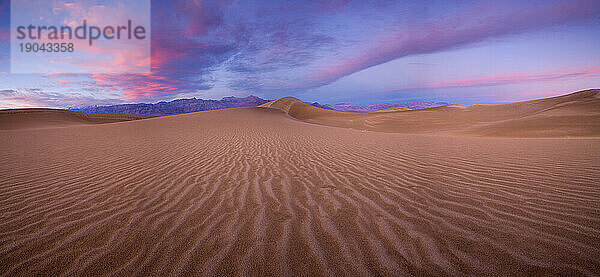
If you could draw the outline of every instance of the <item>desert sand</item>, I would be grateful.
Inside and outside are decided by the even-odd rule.
[[[120,122],[154,117],[155,116],[133,115],[107,114],[99,114],[83,113],[65,110],[37,108],[31,108],[29,109],[20,109],[0,110],[0,130],[46,128],[61,127],[79,125],[96,124]]]
[[[254,108],[240,108],[103,124],[48,124],[45,116],[1,118],[0,151],[0,276],[60,275],[285,275],[361,275],[599,275],[600,267],[600,91],[592,90],[559,97],[519,103],[442,107],[423,110],[359,114],[328,111],[308,106],[293,98],[285,98]]]
[[[384,110],[378,112],[362,113],[341,112],[315,108],[291,97],[287,97],[261,105],[265,107],[273,107],[283,110],[291,116],[302,121],[324,125],[383,132],[431,134],[438,135],[459,135],[505,137],[600,137],[600,89],[591,89],[557,97],[523,102],[498,104],[451,105],[419,110],[391,112]]]

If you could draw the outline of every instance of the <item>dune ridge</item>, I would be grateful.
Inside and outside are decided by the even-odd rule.
[[[600,89],[590,89],[556,97],[522,102],[493,104],[457,105],[449,105],[426,109],[394,112],[366,113],[361,114],[326,110],[311,106],[293,97],[288,97],[263,104],[259,107],[280,109],[295,118],[306,122],[324,125],[373,131],[400,133],[409,133],[506,137],[600,137]]]
[[[292,100],[269,103],[269,108],[239,108],[123,122],[116,124],[84,124],[51,128],[0,130],[0,276],[62,275],[192,275],[213,276],[232,275],[273,276],[292,275],[315,276],[347,275],[362,276],[451,275],[455,276],[524,275],[600,275],[600,159],[598,138],[499,138],[372,132],[313,124],[325,120]],[[539,113],[564,115],[582,109],[571,104],[555,105],[544,104]],[[444,111],[453,107],[435,108]]]
[[[32,108],[26,109],[16,109],[0,110],[0,130],[28,129],[29,128],[45,128],[60,127],[85,124],[96,124],[111,123],[134,120],[150,118],[155,116],[119,114],[102,114],[84,113],[72,111],[56,109]]]
[[[371,112],[372,113],[390,112],[407,111],[413,110],[409,108],[399,107],[395,107],[397,108],[391,108],[379,110]]]

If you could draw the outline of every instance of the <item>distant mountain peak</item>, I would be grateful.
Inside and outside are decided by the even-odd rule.
[[[430,108],[447,105],[450,103],[442,102],[434,102],[420,101],[418,102],[400,102],[377,104],[371,104],[363,105],[349,104],[345,103],[332,105],[320,104],[317,102],[312,103],[313,106],[325,109],[341,111],[348,112],[371,112],[388,109],[401,108],[405,108],[413,110],[420,109]]]
[[[211,110],[241,107],[254,107],[270,101],[252,95],[245,97],[236,97],[234,96],[224,97],[220,100],[207,100],[194,98],[180,99],[169,101],[163,101],[153,104],[142,103],[132,104],[125,104],[106,106],[92,106],[81,108],[75,108],[69,110],[91,113],[118,114],[127,114],[150,115],[163,116]]]
[[[211,110],[241,107],[250,107],[274,105],[286,105],[290,103],[304,102],[294,97],[284,97],[274,101],[263,99],[254,95],[250,95],[245,97],[228,96],[218,100],[207,100],[195,98],[178,99],[170,101],[162,101],[154,104],[148,103],[126,104],[103,106],[97,106],[97,105],[80,108],[72,108],[68,110],[90,113],[113,114],[125,114],[148,115],[163,116]],[[397,108],[418,109],[428,108],[446,105],[449,103],[437,102],[420,102],[398,103],[370,104],[370,105],[340,104],[331,105],[314,102],[307,104],[324,109],[351,112],[371,112],[380,110]]]

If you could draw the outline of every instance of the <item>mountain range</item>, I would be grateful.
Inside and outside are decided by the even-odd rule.
[[[430,108],[447,105],[450,103],[442,102],[421,102],[410,102],[404,103],[400,102],[377,104],[360,105],[352,104],[334,104],[336,105],[319,104],[318,102],[310,103],[313,106],[325,109],[347,112],[372,112],[387,109],[400,108],[404,108],[412,110]]]
[[[91,106],[79,108],[71,108],[68,110],[88,113],[105,114],[125,114],[146,115],[163,116],[181,114],[202,111],[241,107],[253,107],[261,105],[271,101],[252,95],[245,97],[225,97],[220,100],[207,100],[194,98],[186,99],[179,99],[168,102],[164,101],[152,104],[148,103],[124,104],[105,106]],[[396,108],[421,109],[447,105],[449,103],[439,102],[418,102],[373,104],[367,105],[339,104],[331,105],[315,102],[307,104],[320,108],[339,111],[350,112],[371,112],[385,109]]]

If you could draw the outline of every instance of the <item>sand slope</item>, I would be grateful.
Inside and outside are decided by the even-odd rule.
[[[0,134],[0,276],[61,275],[249,275],[253,276],[396,275],[600,275],[600,139],[522,138],[489,138],[372,132],[304,123],[287,115],[302,116],[302,108],[271,103],[287,111],[271,108],[239,108],[108,124],[80,125],[59,128],[4,130]],[[547,107],[541,114],[565,116],[582,108],[568,105]]]
[[[371,112],[372,113],[392,112],[406,111],[410,111],[413,109],[401,107],[397,107],[395,108],[391,108],[379,110]]]
[[[417,133],[484,136],[524,137],[600,137],[600,90],[593,89],[556,97],[524,102],[499,104],[452,105],[420,110],[380,113],[349,113],[326,110],[314,107],[304,103],[296,98],[288,97],[267,103],[261,106],[280,109],[297,119],[311,123],[365,130],[401,133]]]
[[[93,124],[110,123],[133,120],[155,117],[153,116],[131,115],[103,114],[99,114],[83,113],[65,110],[34,108],[30,109],[20,109],[0,110],[0,130],[28,129],[29,128],[43,128],[60,127],[87,124]]]

